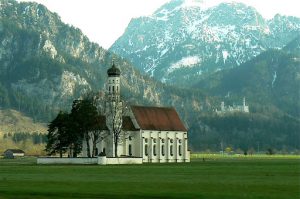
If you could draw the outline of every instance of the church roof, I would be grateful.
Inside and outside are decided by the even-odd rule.
[[[130,117],[128,116],[123,116],[123,121],[122,126],[123,130],[131,131],[135,131],[139,129],[136,129]]]
[[[187,131],[187,130],[180,119],[179,116],[176,111],[173,107],[155,107],[135,106],[131,106],[132,111],[137,121],[137,122],[141,129],[146,130],[153,130],[174,131]]]
[[[128,131],[135,131],[137,130],[132,122],[131,118],[128,116],[123,116],[122,129]],[[99,130],[109,130],[106,124],[106,117],[102,115],[100,117],[99,115],[97,119],[98,125],[97,127],[101,129]]]

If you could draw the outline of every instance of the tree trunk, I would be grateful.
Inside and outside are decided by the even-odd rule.
[[[93,143],[92,152],[92,157],[96,157],[98,154],[96,154],[96,142],[94,139]]]
[[[90,158],[91,157],[90,150],[89,140],[89,136],[86,136],[87,152],[87,156]]]
[[[115,141],[114,145],[115,145],[114,151],[115,149],[115,157],[118,157],[118,149],[117,151],[118,147],[118,139],[116,136],[114,141]]]

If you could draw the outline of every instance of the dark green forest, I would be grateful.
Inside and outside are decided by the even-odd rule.
[[[203,151],[207,150],[216,151],[221,151],[223,144],[223,149],[229,147],[236,151],[241,151],[246,152],[250,150],[256,152],[264,153],[269,150],[276,151],[279,153],[285,153],[293,151],[299,151],[300,139],[299,128],[300,130],[300,121],[287,115],[283,116],[273,117],[258,113],[230,113],[221,115],[215,114],[205,114],[194,120],[194,125],[190,127],[190,142],[193,151]]]

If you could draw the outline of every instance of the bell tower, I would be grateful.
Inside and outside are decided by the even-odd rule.
[[[117,68],[113,61],[112,66],[112,67],[107,70],[107,74],[108,76],[106,84],[106,90],[107,100],[113,102],[119,102],[120,100],[120,72],[119,68]]]
[[[120,134],[122,126],[122,117],[123,111],[122,113],[123,106],[122,102],[120,98],[120,69],[115,66],[114,62],[113,62],[111,67],[107,70],[107,75],[108,75],[106,83],[106,126],[108,127],[110,136],[109,137],[108,145],[107,150],[107,156],[110,157],[116,157],[117,155],[117,150],[118,150],[117,146],[119,143]]]

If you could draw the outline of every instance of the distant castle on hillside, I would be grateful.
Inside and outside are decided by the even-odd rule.
[[[223,100],[221,103],[220,110],[216,109],[216,111],[214,111],[218,114],[230,113],[235,112],[240,112],[249,113],[249,106],[246,105],[246,100],[244,96],[243,100],[243,104],[241,105],[225,106],[225,104]]]

